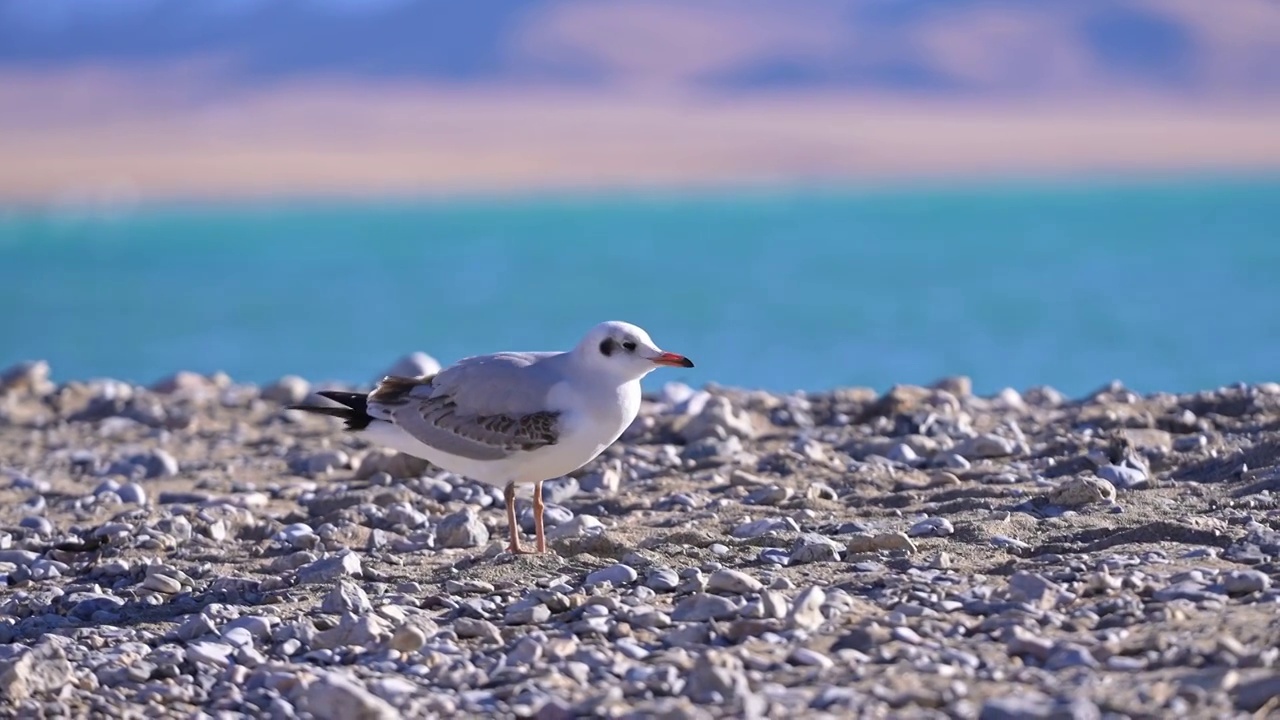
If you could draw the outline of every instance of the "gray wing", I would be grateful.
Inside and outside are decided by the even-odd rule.
[[[560,378],[554,363],[555,353],[502,353],[465,359],[433,376],[418,378],[386,377],[368,397],[368,413],[374,417],[391,421],[422,442],[447,453],[478,460],[497,460],[522,450],[529,450],[557,443],[559,412],[546,409],[547,394]]]

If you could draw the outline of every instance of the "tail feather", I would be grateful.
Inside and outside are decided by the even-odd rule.
[[[338,408],[325,406],[303,405],[292,405],[288,408],[336,417],[345,420],[347,429],[353,431],[364,430],[375,419],[367,413],[368,395],[361,393],[338,391],[320,391],[318,395],[334,401],[345,407]]]

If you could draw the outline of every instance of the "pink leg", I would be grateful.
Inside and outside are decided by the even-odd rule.
[[[544,553],[547,551],[544,526],[544,512],[545,508],[542,495],[543,493],[543,481],[535,482],[533,501],[533,507],[535,523],[536,549],[538,553]]]
[[[531,552],[524,549],[520,545],[518,525],[516,519],[515,500],[515,483],[511,482],[506,485],[504,489],[504,497],[509,525],[510,539],[509,545],[507,551],[514,554],[523,554]]]

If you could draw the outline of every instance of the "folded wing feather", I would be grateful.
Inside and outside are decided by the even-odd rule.
[[[368,413],[374,417],[393,422],[421,442],[447,453],[478,460],[499,460],[516,452],[556,444],[560,412],[546,410],[547,395],[557,380],[554,364],[556,353],[503,353],[464,360],[435,375],[418,378],[386,377],[369,396]]]

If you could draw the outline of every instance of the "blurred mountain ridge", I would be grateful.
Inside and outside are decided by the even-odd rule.
[[[0,0],[0,74],[91,66],[134,69],[213,59],[210,72],[233,87],[337,75],[357,79],[606,90],[652,89],[724,95],[793,90],[880,93],[977,98],[1072,97],[1136,92],[1186,97],[1273,98],[1280,95],[1280,4],[1271,0],[1037,0],[806,0],[802,3],[755,0],[615,0],[607,3],[572,0],[123,0],[93,4],[71,0]]]

